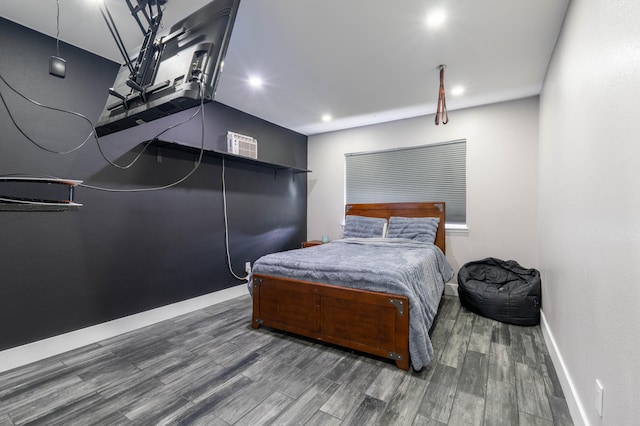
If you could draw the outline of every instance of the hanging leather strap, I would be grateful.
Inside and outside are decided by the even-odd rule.
[[[443,124],[447,124],[449,120],[448,115],[448,111],[446,105],[445,97],[444,80],[444,72],[445,66],[441,64],[440,69],[440,80],[439,93],[437,105],[437,110],[435,118],[435,124],[438,126],[441,120]]]

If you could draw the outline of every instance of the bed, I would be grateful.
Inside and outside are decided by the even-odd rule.
[[[271,254],[262,257],[255,262],[250,287],[253,298],[252,328],[263,326],[292,333],[392,360],[399,368],[420,370],[431,361],[433,350],[428,333],[434,319],[446,283],[454,274],[445,257],[445,203],[422,203],[349,204],[345,206],[346,222],[350,219],[384,218],[388,223],[390,236],[400,220],[418,222],[428,220],[433,229],[431,241],[424,242],[417,238],[364,238],[355,236],[312,247]],[[405,218],[433,218],[429,219],[409,219]]]

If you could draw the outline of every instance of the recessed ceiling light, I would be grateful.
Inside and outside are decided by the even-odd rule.
[[[262,79],[256,76],[252,76],[249,80],[249,83],[252,87],[257,88],[261,87],[263,84],[263,83]]]
[[[451,94],[454,96],[459,96],[463,94],[465,90],[463,86],[456,86],[451,89]]]
[[[322,121],[327,122],[331,121],[332,119],[331,115],[327,114],[324,114],[322,117]]]
[[[441,10],[431,12],[426,19],[426,23],[429,27],[434,28],[436,28],[442,26],[446,20],[446,16],[445,12]]]

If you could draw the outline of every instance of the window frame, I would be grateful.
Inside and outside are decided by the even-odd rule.
[[[344,199],[346,204],[357,203],[443,201],[447,204],[447,215],[446,230],[467,232],[466,171],[466,146],[467,142],[466,138],[434,143],[369,151],[345,153]],[[441,185],[443,176],[449,176],[450,180]],[[366,190],[362,189],[371,183],[375,186]],[[415,185],[421,181],[425,185]],[[413,185],[406,185],[409,181]],[[452,215],[455,219],[449,219]]]

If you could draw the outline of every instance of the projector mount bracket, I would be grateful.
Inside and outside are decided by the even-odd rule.
[[[130,57],[111,14],[105,2],[103,2],[100,11],[123,58],[130,72],[130,76],[126,83],[131,89],[136,90],[144,102],[148,91],[148,86],[152,80],[163,44],[155,39],[161,24],[163,13],[163,6],[168,0],[136,0],[137,5],[133,5],[131,0],[125,0],[128,7],[144,36],[144,40],[134,63]],[[121,99],[125,108],[127,108],[127,97],[117,92],[112,87],[108,92],[114,96]],[[143,25],[143,19],[147,26]]]

